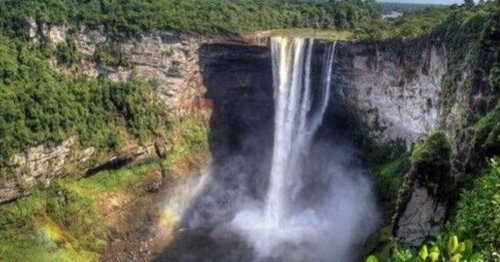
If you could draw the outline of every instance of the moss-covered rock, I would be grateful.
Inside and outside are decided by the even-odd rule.
[[[374,176],[375,180],[380,192],[382,200],[387,201],[394,202],[397,198],[398,193],[403,184],[403,180],[404,176],[408,171],[410,167],[409,155],[406,153],[404,153],[387,162],[381,164],[375,168]]]
[[[452,168],[451,160],[452,158],[452,150],[451,145],[443,130],[438,130],[418,143],[412,153],[410,170],[405,177],[405,182],[399,194],[394,220],[394,233],[401,241],[406,246],[418,247],[428,238],[437,235],[443,226],[445,221],[448,204],[448,194],[456,187],[455,179],[451,172]]]
[[[411,157],[411,164],[410,179],[415,180],[420,185],[426,187],[431,190],[436,190],[438,187],[445,190],[443,193],[450,190],[453,183],[453,178],[450,174],[451,168],[451,160],[452,152],[451,145],[443,131],[440,130],[435,132],[425,139],[415,147]]]

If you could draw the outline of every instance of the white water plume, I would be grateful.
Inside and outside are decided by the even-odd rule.
[[[304,157],[307,153],[312,137],[321,123],[327,105],[330,86],[330,77],[334,52],[334,46],[328,46],[326,53],[326,69],[324,73],[325,79],[321,85],[321,99],[320,104],[316,110],[311,112],[311,63],[313,40],[299,39],[290,40],[286,38],[277,38],[272,38],[271,46],[273,54],[273,68],[275,83],[275,105],[276,109],[274,141],[269,190],[266,202],[266,219],[270,222],[278,225],[287,214],[289,206],[300,191],[302,185],[300,176]]]

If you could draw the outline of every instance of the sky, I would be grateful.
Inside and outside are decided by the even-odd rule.
[[[450,4],[455,4],[455,3],[459,4],[463,3],[463,0],[378,0],[376,1],[383,2],[387,2],[406,3],[414,3],[433,4],[446,4],[446,5]]]

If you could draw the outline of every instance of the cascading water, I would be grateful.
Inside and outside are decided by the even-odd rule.
[[[312,67],[314,39],[273,37],[271,41],[275,104],[274,141],[268,192],[264,203],[247,208],[237,214],[231,224],[252,243],[259,258],[270,258],[291,261],[347,261],[353,257],[347,252],[358,241],[362,240],[376,222],[374,220],[360,226],[361,220],[376,213],[373,209],[369,183],[362,175],[362,170],[348,167],[352,154],[340,141],[338,148],[333,148],[329,145],[321,145],[324,151],[333,157],[323,162],[324,169],[314,173],[306,167],[310,160],[313,137],[321,124],[329,101],[332,71],[335,48],[335,43],[321,43],[325,45],[320,85],[312,85]],[[321,188],[306,188],[305,182],[313,175],[323,182]],[[314,200],[305,200],[304,194],[315,195]]]
[[[266,220],[277,225],[286,217],[289,211],[289,207],[300,192],[302,184],[301,179],[303,159],[307,153],[313,136],[321,123],[327,106],[330,89],[331,73],[335,48],[335,44],[326,46],[324,62],[323,80],[320,87],[320,98],[317,106],[312,111],[311,68],[312,53],[314,40],[297,38],[293,39],[274,37],[271,42],[275,97],[275,128],[273,154],[270,178],[270,182],[267,199],[265,204]]]

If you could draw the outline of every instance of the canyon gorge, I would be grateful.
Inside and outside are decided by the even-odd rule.
[[[77,133],[64,139],[44,142],[12,153],[0,166],[0,192],[0,211],[5,214],[0,227],[20,230],[29,237],[20,240],[36,243],[35,248],[51,250],[58,261],[73,261],[79,257],[87,261],[361,261],[394,239],[407,248],[418,248],[441,233],[455,211],[460,187],[469,183],[461,179],[486,168],[486,160],[498,155],[498,135],[493,127],[481,134],[477,125],[487,120],[498,126],[498,89],[490,80],[498,65],[498,39],[491,44],[469,40],[459,48],[442,34],[435,33],[418,38],[360,39],[327,39],[310,35],[279,34],[263,31],[236,37],[195,34],[153,29],[135,38],[114,39],[101,28],[82,27],[76,30],[64,24],[50,25],[29,19],[27,30],[29,46],[45,44],[55,49],[70,42],[80,60],[78,66],[62,63],[57,54],[48,60],[49,66],[59,74],[89,81],[106,81],[126,84],[141,81],[152,87],[146,101],[170,117],[168,131],[157,130],[137,141],[127,129],[126,118],[114,117],[120,125],[114,134],[121,142],[119,150],[105,150],[97,145],[82,143],[83,135]],[[393,164],[395,176],[384,179],[381,169]],[[22,261],[26,257],[0,253],[0,259]],[[110,48],[118,62],[105,57],[105,48]],[[68,232],[77,232],[87,236],[81,239]],[[58,215],[59,210],[72,219],[66,220]],[[474,56],[463,51],[475,47]],[[31,208],[41,211],[32,217]],[[5,253],[20,251],[17,246]]]

